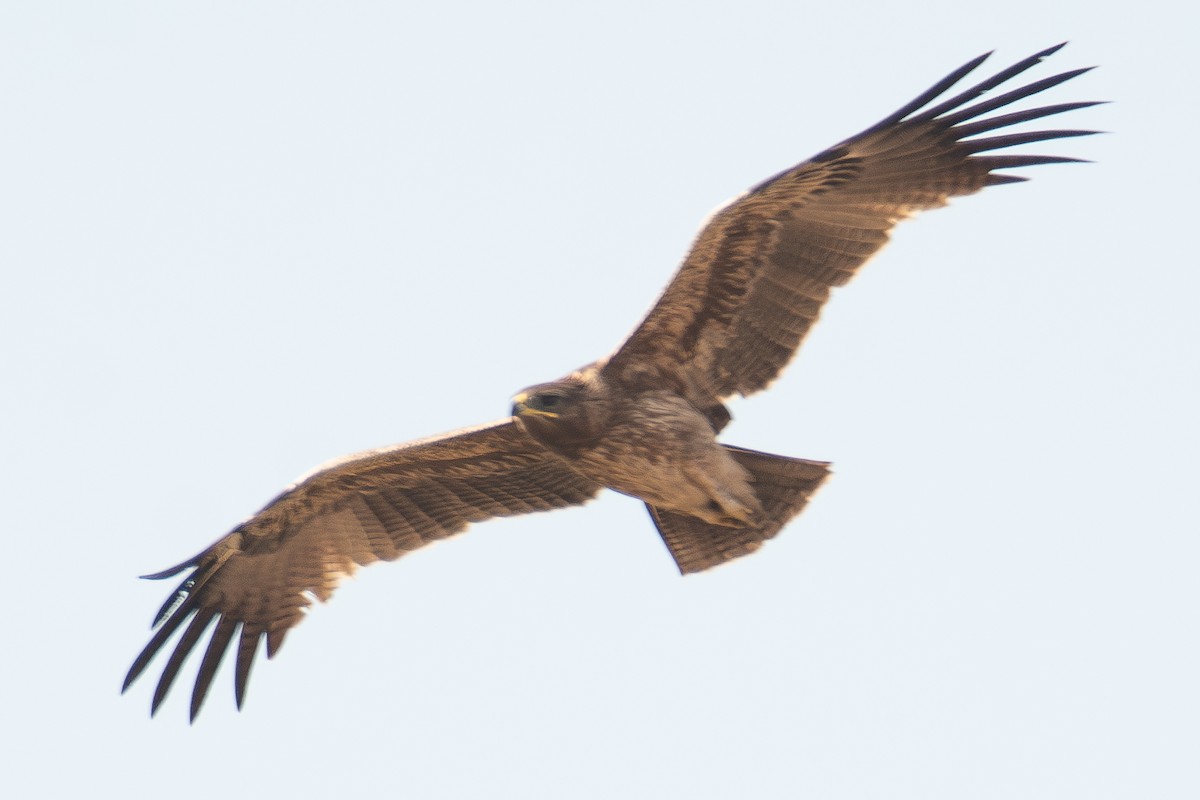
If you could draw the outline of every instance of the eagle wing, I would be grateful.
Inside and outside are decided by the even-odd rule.
[[[978,99],[1060,49],[1061,44],[1036,54],[945,101],[926,107],[985,60],[989,54],[974,59],[871,128],[756,186],[715,214],[699,235],[678,273],[645,319],[607,363],[606,372],[631,385],[672,383],[700,408],[708,408],[734,393],[749,394],[766,387],[790,360],[834,288],[846,283],[887,240],[892,226],[917,211],[942,206],[952,197],[974,193],[986,186],[1026,180],[997,170],[1080,159],[1026,154],[994,155],[992,151],[1020,144],[1095,133],[1081,130],[1044,130],[979,137],[1009,126],[1093,105],[1094,101],[1057,104],[980,119],[983,115],[1064,82],[1088,70],[1071,70],[983,100]]]
[[[509,420],[422,441],[357,454],[322,467],[281,494],[258,513],[192,559],[148,578],[161,579],[192,570],[156,616],[154,636],[129,669],[122,691],[128,688],[177,630],[190,620],[165,666],[152,700],[152,713],[159,708],[185,659],[215,619],[216,625],[204,651],[191,700],[191,717],[195,719],[224,653],[237,638],[235,693],[239,708],[242,704],[250,671],[260,640],[265,639],[268,659],[278,651],[287,632],[302,620],[304,610],[316,599],[327,600],[342,577],[353,573],[357,566],[393,560],[432,541],[460,532],[471,522],[580,504],[593,497],[601,488],[532,441]]]

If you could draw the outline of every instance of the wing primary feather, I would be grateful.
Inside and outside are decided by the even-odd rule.
[[[282,645],[288,631],[288,627],[278,627],[267,631],[267,645],[266,650],[268,659],[272,659],[278,652]]]
[[[179,610],[189,597],[194,595],[195,577],[194,573],[180,583],[174,592],[169,595],[156,614],[151,625],[152,629],[156,628]]]
[[[903,120],[911,114],[917,111],[940,95],[984,62],[995,51],[989,51],[968,62],[951,73],[914,99],[884,119],[864,131],[863,135],[877,132],[887,128]]]
[[[241,709],[244,703],[245,693],[254,659],[264,632],[243,624],[239,641],[236,663],[235,680],[235,696],[237,708]]]
[[[988,170],[1004,169],[1039,165],[1063,163],[1092,163],[1084,159],[1069,157],[1030,155],[1011,155],[1007,156],[992,156],[982,157],[978,159]]]
[[[161,675],[154,692],[151,707],[151,716],[155,715],[159,707],[165,699],[186,656],[191,652],[199,638],[211,623],[217,612],[211,609],[201,609],[195,615],[174,649]]]
[[[196,604],[196,597],[192,595],[185,599],[183,603],[175,609],[173,615],[167,618],[135,660],[127,674],[122,687],[122,693],[137,679],[165,642],[191,614]]]
[[[1030,179],[1026,177],[1006,174],[989,174],[985,180],[985,186],[999,185],[1024,182]]]
[[[189,712],[189,723],[194,721],[203,703],[221,660],[227,649],[231,638],[240,623],[233,618],[222,616],[205,651],[197,676],[192,695]]]
[[[915,116],[912,121],[926,121],[934,119],[979,97],[985,93],[1033,67],[1066,45],[1066,41],[1026,58],[1018,62],[964,91]]]
[[[150,580],[160,580],[175,576],[184,570],[198,565],[203,554],[202,553],[176,565],[159,572],[140,576],[141,579]]]
[[[963,108],[952,114],[921,115],[917,120],[935,119],[947,125],[955,125],[968,119],[972,119],[988,112],[1045,91],[1093,69],[1095,67],[1086,67],[1061,73],[1042,79],[973,105]],[[956,102],[954,105],[944,104],[933,111],[944,108],[948,111],[960,105]]]
[[[1005,127],[1074,110],[1090,107],[1103,104],[1108,101],[1085,101],[1045,106],[1011,113],[981,120],[968,124],[954,126],[954,132],[960,140],[970,136]]]
[[[175,591],[160,608],[151,627],[155,627],[174,614],[186,598],[196,596],[213,575],[217,573],[222,565],[232,554],[233,550],[227,550],[221,555],[205,558],[211,550],[197,556],[181,565],[145,578],[158,579],[174,575],[191,565],[195,569],[180,584]]]
[[[971,140],[959,144],[967,153],[976,153],[1006,148],[1018,145],[1048,140],[1095,135],[1098,131],[1069,129],[1071,130],[1049,130],[1025,132]]]

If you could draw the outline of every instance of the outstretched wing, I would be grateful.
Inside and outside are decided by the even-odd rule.
[[[1026,180],[997,170],[1079,159],[1025,154],[993,155],[992,151],[1019,144],[1091,134],[1083,130],[1047,130],[978,136],[1016,124],[1093,105],[1093,101],[1057,104],[980,119],[982,115],[1067,81],[1088,69],[1071,70],[974,103],[981,97],[1063,47],[1059,45],[1036,54],[945,101],[921,111],[985,60],[986,54],[964,65],[895,113],[865,131],[756,186],[716,214],[699,235],[683,265],[647,317],[605,366],[606,371],[631,385],[670,382],[703,409],[735,393],[748,394],[766,387],[790,360],[835,286],[845,284],[886,241],[893,225],[915,212],[944,205],[950,197],[974,193],[986,186]]]
[[[191,701],[191,718],[196,716],[223,655],[237,638],[235,693],[240,708],[259,641],[265,638],[268,659],[278,651],[287,632],[303,618],[303,610],[316,599],[327,600],[342,577],[377,560],[393,560],[432,541],[457,533],[471,522],[580,504],[594,496],[601,488],[534,443],[509,420],[424,441],[357,454],[321,468],[280,495],[258,513],[198,555],[167,571],[145,577],[161,579],[192,570],[156,616],[157,632],[129,669],[122,692],[136,679],[182,624],[191,619],[170,655],[153,696],[152,713],[161,705],[185,658],[215,620],[216,625],[201,661]]]

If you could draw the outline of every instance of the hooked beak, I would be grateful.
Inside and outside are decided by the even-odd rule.
[[[513,417],[527,417],[538,416],[552,418],[556,418],[560,415],[557,413],[533,407],[527,404],[529,399],[529,394],[526,392],[521,392],[513,398],[513,403],[511,411]]]
[[[517,417],[530,411],[526,403],[528,399],[528,393],[522,392],[512,398],[511,416]]]

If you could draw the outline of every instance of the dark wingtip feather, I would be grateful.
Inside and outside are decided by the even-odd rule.
[[[977,99],[1013,78],[1040,64],[1048,56],[1059,49],[1064,45],[1059,45],[1023,59],[976,84],[913,117],[913,121],[926,121],[938,118]],[[972,113],[970,109],[960,111],[956,114],[945,118],[950,124],[983,113],[990,108],[999,107],[992,101],[993,105],[981,104],[975,108],[980,109]],[[938,95],[930,97],[928,92],[922,96],[927,98],[927,102],[932,102]],[[921,106],[910,110],[915,113]],[[1010,92],[1005,98],[1015,94]]]
[[[223,616],[214,631],[204,654],[193,690],[189,711],[189,722],[194,721],[206,697],[221,661],[227,650],[231,638],[240,623],[234,619]]]
[[[160,677],[153,696],[151,708],[152,718],[165,699],[172,685],[185,658],[192,650],[202,634],[215,616],[215,612],[210,609],[203,609],[197,613],[174,649]]]
[[[990,186],[1026,182],[1029,178],[1021,176],[994,173],[988,175],[985,181],[985,186]]]
[[[285,626],[276,628],[267,632],[267,646],[266,650],[268,659],[273,659],[280,649],[289,629]]]
[[[144,665],[139,668],[136,662],[127,672],[122,684],[120,691],[121,695],[125,693],[136,679],[140,676],[141,672],[144,668]]]
[[[193,574],[180,583],[175,590],[171,593],[160,607],[151,624],[151,629],[155,629],[165,621],[179,611],[189,598],[194,595],[195,575]]]
[[[982,160],[989,170],[995,170],[1063,163],[1094,163],[1089,160],[1071,157],[1031,155],[1013,155],[1009,156],[1000,156],[978,157],[971,160]],[[989,171],[985,180],[985,186],[1022,182],[1030,179],[1026,177]]]
[[[122,694],[138,678],[165,642],[191,614],[195,605],[195,596],[190,596],[181,603],[172,616],[165,620],[135,660],[127,673],[122,689]]]
[[[1001,73],[971,89],[923,113],[913,119],[926,120],[936,119],[947,125],[955,125],[1047,90],[1090,71],[1091,67],[1072,70],[1050,76],[971,105],[967,104],[1036,63],[1027,60]]]
[[[982,64],[995,51],[990,51],[966,63],[889,116],[862,132],[859,136],[869,135],[905,121],[920,122],[938,119],[950,125],[967,120],[1014,101],[1037,93],[1088,71],[1094,67],[1083,68],[1056,75],[972,106],[967,105],[1000,85],[1032,68],[1064,47],[1068,42],[1062,42],[1027,57],[953,96],[923,111],[926,105],[933,102],[955,84]]]
[[[139,576],[139,578],[149,580],[160,580],[176,576],[186,569],[198,566],[203,554],[199,554],[180,563],[159,572]]]
[[[1082,101],[1050,105],[989,117],[972,122],[955,125],[953,129],[960,141],[985,132],[1055,115],[1103,104],[1109,101]]]
[[[238,648],[235,675],[235,698],[237,707],[240,711],[244,703],[246,690],[253,662],[260,642],[263,637],[264,631],[253,631],[243,626]]]
[[[901,121],[933,100],[974,70],[990,57],[995,51],[989,51],[969,61],[943,78],[920,95],[884,119],[869,128],[860,135],[872,133],[889,127]]]
[[[1055,53],[1065,47],[1069,42],[1069,40],[1065,40],[1042,51],[1034,55],[1035,58],[1045,58]]]
[[[1056,139],[1081,137],[1094,135],[1097,131],[1073,129],[1061,129],[1024,132],[962,141],[958,144],[966,153],[977,153],[991,151],[1026,144]]]
[[[1066,163],[1092,163],[1084,159],[1062,156],[1036,155],[1013,155],[984,157],[979,160],[991,170],[1040,165]]]

